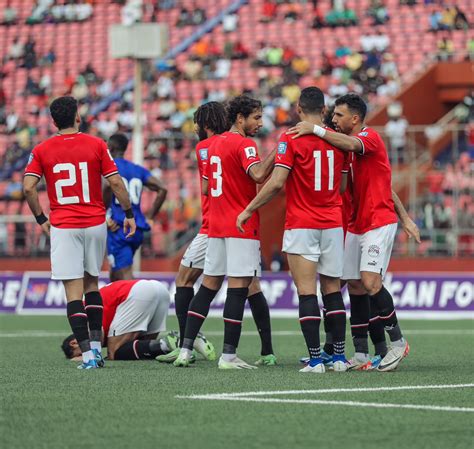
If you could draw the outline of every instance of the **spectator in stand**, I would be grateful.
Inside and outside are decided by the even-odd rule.
[[[191,17],[191,23],[194,25],[200,25],[207,21],[206,14],[206,13],[204,9],[200,7],[194,9],[192,14]]]
[[[25,45],[21,42],[19,37],[15,37],[10,47],[7,55],[6,60],[10,60],[17,61],[17,63],[24,57],[25,51]]]
[[[406,135],[408,127],[408,122],[402,115],[402,107],[400,103],[393,103],[388,108],[389,120],[385,126],[385,133],[389,141],[389,155],[391,162],[396,164],[405,162],[406,142],[407,138]]]
[[[180,11],[176,26],[181,28],[190,25],[192,22],[192,17],[190,12],[184,7],[182,7]]]
[[[469,22],[465,14],[460,8],[459,6],[455,6],[456,14],[454,21],[454,25],[455,29],[462,30],[468,30],[469,28]]]
[[[318,29],[322,28],[327,25],[326,24],[324,20],[324,18],[319,8],[317,7],[315,7],[314,12],[314,16],[312,24],[312,28],[314,29]]]
[[[301,6],[298,4],[294,3],[290,3],[289,5],[288,3],[284,17],[285,21],[290,22],[294,22],[298,20],[301,14]]]
[[[225,33],[228,33],[236,31],[238,26],[238,16],[235,12],[231,14],[226,14],[223,18],[222,20],[223,30]]]
[[[275,46],[272,46],[268,51],[267,56],[268,64],[272,66],[278,66],[281,64],[283,55],[283,48]]]
[[[6,26],[13,25],[17,23],[18,13],[16,9],[15,8],[11,6],[11,4],[10,0],[8,0],[3,13],[3,18],[1,24]]]
[[[24,88],[23,95],[26,97],[31,95],[33,96],[42,94],[42,92],[37,81],[34,80],[30,74],[28,74],[27,77],[26,83]]]
[[[40,58],[39,63],[40,66],[50,66],[54,64],[56,60],[56,54],[54,50],[54,48],[50,48],[50,49],[44,56]]]
[[[136,23],[141,22],[143,15],[143,0],[127,0],[127,3],[122,7],[121,14],[121,18],[122,24],[126,26],[130,26]]]
[[[445,30],[450,30],[454,29],[456,16],[457,16],[457,12],[456,8],[447,6],[444,10],[443,9],[442,16],[440,22],[440,29]]]
[[[35,5],[30,16],[26,19],[26,24],[32,25],[43,22],[45,20],[46,20],[50,12],[51,8],[54,4],[54,0],[38,0]]]
[[[22,67],[26,68],[28,70],[35,68],[37,64],[37,59],[35,47],[36,47],[36,42],[31,35],[30,35],[27,40],[24,47],[24,57]]]
[[[232,52],[232,59],[247,59],[249,56],[249,52],[248,50],[239,39],[234,44]]]
[[[452,40],[449,36],[445,35],[437,42],[438,54],[437,56],[439,61],[446,61],[451,60],[454,55],[454,44]]]
[[[276,0],[266,0],[263,2],[262,11],[262,16],[260,20],[261,22],[266,23],[273,21],[276,18],[277,14],[277,7]]]
[[[435,8],[431,13],[429,17],[430,27],[430,31],[434,31],[435,32],[441,30],[441,23],[442,15],[439,9]]]
[[[373,18],[373,25],[382,25],[386,23],[389,19],[388,11],[387,8],[382,0],[371,0],[369,9],[367,15]]]
[[[335,62],[334,58],[325,51],[322,52],[322,57],[321,74],[324,75],[330,75],[332,72],[335,66]]]

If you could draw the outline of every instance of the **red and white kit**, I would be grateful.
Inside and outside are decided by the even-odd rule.
[[[227,275],[237,277],[260,276],[261,270],[260,244],[259,237],[259,217],[258,212],[252,215],[245,227],[245,233],[241,233],[237,230],[236,221],[238,216],[253,199],[256,195],[256,185],[248,173],[253,165],[260,163],[256,143],[251,139],[234,132],[226,132],[218,136],[209,148],[208,154],[209,160],[203,176],[209,182],[209,239],[204,271],[207,275]]]
[[[117,336],[133,332],[142,332],[146,334],[154,334],[166,330],[166,320],[168,313],[170,298],[169,292],[161,282],[153,280],[129,280],[125,281],[116,281],[101,288],[100,292],[103,302],[103,323],[104,335],[108,337]]]
[[[347,172],[348,167],[346,163],[347,156],[342,152],[316,136],[310,135],[294,139],[284,133],[280,136],[275,162],[275,166],[283,167],[291,171],[286,182],[287,204],[285,227],[285,231],[283,239],[283,251],[292,254],[298,254],[311,261],[318,262],[318,273],[333,277],[338,277],[342,276],[343,254],[342,202],[340,192],[342,173]]]
[[[94,276],[99,274],[105,252],[106,240],[105,209],[102,197],[102,176],[106,177],[119,173],[104,141],[98,138],[80,133],[53,136],[33,149],[25,171],[25,176],[45,177],[50,205],[52,278],[64,280],[82,278],[85,271]]]
[[[352,183],[352,205],[351,216],[348,222],[348,230],[345,242],[345,251],[343,279],[361,279],[360,271],[376,272],[384,275],[387,269],[397,229],[397,217],[392,197],[391,180],[391,169],[386,148],[381,136],[374,130],[366,127],[355,136],[362,143],[363,151],[359,154],[354,154],[351,167]]]

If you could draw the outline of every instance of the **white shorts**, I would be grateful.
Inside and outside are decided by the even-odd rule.
[[[344,266],[342,279],[351,280],[361,279],[361,271],[373,272],[378,273],[384,277],[389,263],[397,228],[397,223],[393,223],[388,225],[373,229],[363,234],[354,234],[347,232],[345,243],[345,247]]]
[[[117,307],[116,312],[109,329],[108,337],[112,337],[134,332],[143,332],[146,334],[154,334],[166,330],[166,321],[168,314],[170,300],[170,296],[168,290],[161,282],[154,280],[140,280],[132,287],[126,300]]]
[[[328,276],[337,278],[341,277],[344,260],[344,235],[342,226],[337,228],[323,229],[297,229],[285,230],[283,238],[283,245],[282,250],[288,254],[293,254],[300,255],[306,259],[313,262],[318,263],[318,273]]]
[[[205,259],[204,274],[212,276],[220,276],[225,275],[233,277],[261,277],[261,265],[260,240],[236,238],[209,238]]]
[[[105,222],[96,226],[85,228],[59,228],[51,226],[51,263],[52,279],[59,280],[82,279],[85,271],[92,276],[99,276],[106,250],[107,234],[107,227]]]
[[[205,257],[208,244],[208,236],[205,234],[197,234],[196,236],[188,247],[181,261],[181,265],[189,268],[204,269]]]

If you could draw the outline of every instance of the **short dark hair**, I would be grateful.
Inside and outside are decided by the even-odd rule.
[[[333,122],[334,106],[334,104],[326,109],[325,114],[323,119],[323,123],[328,127],[334,130],[335,130],[335,126]]]
[[[350,93],[336,99],[335,104],[337,106],[346,104],[350,111],[360,116],[362,122],[364,121],[367,111],[367,106],[363,99],[358,95],[354,93]]]
[[[228,130],[229,126],[227,120],[226,112],[222,103],[211,101],[200,106],[194,113],[194,122],[198,125],[201,130],[208,128],[216,134],[220,134]]]
[[[300,97],[298,103],[303,112],[307,114],[314,114],[321,113],[325,105],[324,95],[322,91],[317,87],[307,87],[301,91]]]
[[[258,100],[252,98],[245,95],[241,95],[234,98],[228,102],[227,107],[227,115],[229,123],[234,124],[236,120],[239,113],[243,115],[246,118],[253,112],[257,109],[262,109],[262,103]]]
[[[111,152],[119,152],[124,153],[127,149],[129,142],[129,140],[125,134],[121,133],[116,133],[111,136],[108,141],[108,147]]]
[[[73,349],[70,344],[75,338],[76,337],[72,334],[67,337],[64,340],[61,345],[61,349],[62,349],[66,357],[66,358],[71,359],[73,356]]]
[[[74,97],[70,96],[64,96],[56,98],[51,104],[50,107],[50,112],[53,119],[59,130],[74,127],[77,113],[78,109],[78,105],[77,101]]]

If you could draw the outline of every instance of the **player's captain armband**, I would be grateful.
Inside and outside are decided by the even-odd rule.
[[[247,158],[256,157],[257,157],[257,152],[255,147],[248,147],[244,148],[245,153]]]
[[[279,142],[278,145],[277,153],[281,155],[286,154],[287,146],[287,142]]]

